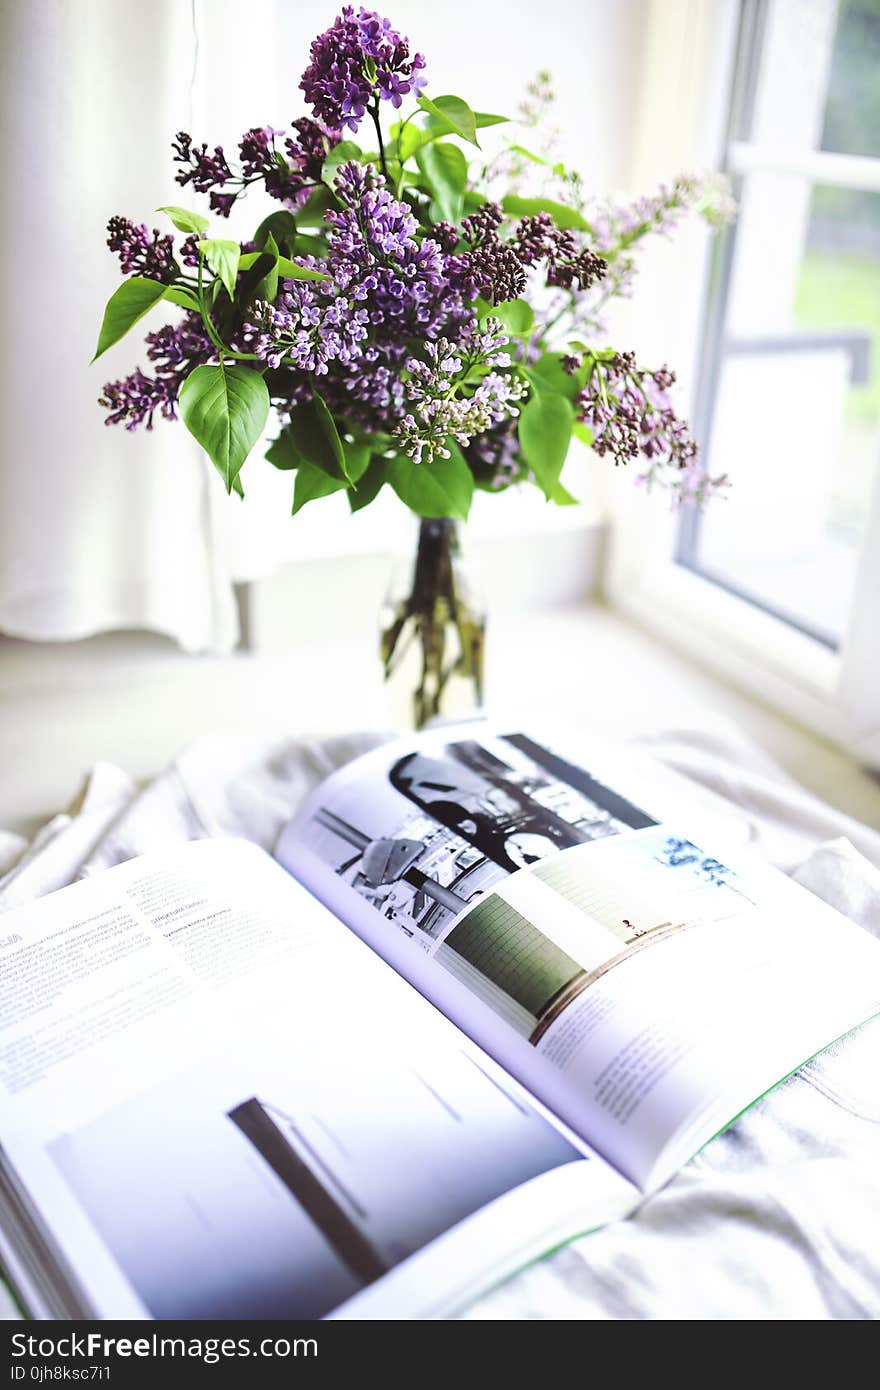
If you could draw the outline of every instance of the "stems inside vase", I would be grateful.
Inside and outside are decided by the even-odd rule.
[[[443,711],[453,677],[463,678],[470,688],[470,703],[476,707],[482,701],[485,621],[462,578],[459,561],[460,549],[456,522],[446,519],[423,519],[420,525],[418,547],[408,593],[393,605],[389,620],[382,630],[382,652],[386,681],[400,669],[406,655],[415,647],[418,659],[416,683],[412,695],[413,722],[418,729]]]

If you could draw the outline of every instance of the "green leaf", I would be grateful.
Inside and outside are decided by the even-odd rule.
[[[534,164],[551,169],[552,173],[558,177],[565,177],[567,171],[565,165],[560,162],[552,162],[519,144],[512,144],[507,147],[510,152],[518,154]]]
[[[118,341],[157,303],[166,297],[169,287],[156,281],[142,277],[131,277],[123,282],[112,295],[106,306],[95,352],[92,363]]]
[[[571,493],[558,481],[548,494],[548,500],[559,506],[565,506],[580,505],[579,500]]]
[[[474,489],[473,476],[460,450],[453,444],[449,444],[450,459],[436,458],[432,463],[415,465],[407,456],[398,456],[389,464],[388,480],[399,497],[411,510],[424,517],[452,517],[465,520],[469,511]]]
[[[239,243],[230,240],[204,239],[198,243],[199,253],[204,256],[209,267],[219,278],[226,289],[230,299],[234,299],[236,283],[241,253]]]
[[[261,253],[264,257],[269,257],[271,262],[263,277],[257,284],[254,290],[254,299],[273,304],[277,296],[279,275],[278,268],[278,248],[274,238],[271,233],[267,238]]]
[[[475,114],[464,100],[458,97],[450,95],[440,96],[433,100],[423,95],[418,100],[419,107],[444,123],[447,129],[479,148],[479,143],[476,138],[476,119]]]
[[[187,286],[169,286],[166,290],[164,298],[169,302],[192,311],[199,312],[199,303],[197,294]]]
[[[433,198],[432,216],[435,210],[440,215],[434,220],[444,220],[454,224],[460,220],[463,210],[463,197],[467,179],[468,166],[464,154],[458,147],[447,142],[436,142],[423,146],[417,153],[416,158],[418,166],[426,181]]]
[[[304,457],[295,445],[291,430],[287,427],[273,442],[265,454],[265,458],[276,468],[283,471],[294,470],[305,462]]]
[[[341,476],[348,482],[352,481],[348,474],[346,457],[344,448],[332,414],[323,398],[313,387],[312,392],[312,398],[320,426],[330,447],[334,459],[339,471],[337,476]]]
[[[321,187],[316,190],[305,205],[296,215],[296,221],[298,228],[323,226],[324,214],[332,207],[339,207],[338,202],[326,188]]]
[[[567,400],[559,394],[534,392],[520,412],[518,424],[518,437],[523,457],[534,474],[538,485],[548,499],[552,497],[557,485],[568,450],[572,431],[573,411]]]
[[[409,159],[424,145],[437,138],[440,133],[449,133],[440,129],[439,122],[436,129],[419,127],[412,120],[392,131],[392,139],[396,139],[396,147],[400,162],[404,163]]]
[[[318,396],[311,400],[303,402],[292,411],[290,424],[268,452],[267,456],[276,467],[297,467],[303,460],[321,470],[330,477],[346,481],[346,472],[344,467],[345,455],[339,435],[326,404],[321,399],[321,404],[330,420],[329,431],[325,417],[319,414]],[[291,461],[282,462],[286,457]]]
[[[182,420],[221,473],[228,491],[232,490],[245,459],[265,426],[270,404],[267,385],[259,373],[241,364],[222,363],[196,367],[184,381],[178,396]]]
[[[369,465],[374,445],[369,441],[352,442],[346,441],[344,447],[346,462],[346,472],[349,479],[352,483],[356,483],[365,473]]]
[[[341,165],[352,161],[359,162],[362,155],[362,149],[354,141],[343,140],[329,152],[322,166],[321,173],[321,180],[326,183],[332,183]]]
[[[206,231],[209,225],[209,220],[203,215],[174,206],[164,206],[157,209],[158,212],[163,212],[168,215],[175,227],[180,231],[200,235]]]
[[[503,302],[489,308],[490,315],[500,319],[505,328],[511,333],[517,336],[525,336],[533,326],[534,320],[534,314],[530,305],[524,299],[516,299]]]
[[[573,229],[587,232],[591,231],[590,223],[576,209],[550,199],[521,197],[517,195],[508,195],[502,199],[502,209],[513,216],[521,217],[535,215],[542,212],[548,213],[560,229]]]
[[[457,132],[444,115],[439,117],[428,114],[427,126],[418,126],[411,120],[391,126],[390,136],[393,147],[396,151],[401,163],[405,163],[423,146],[442,136]],[[474,112],[474,122],[477,129],[507,122],[508,118],[488,113]]]
[[[559,354],[546,353],[535,363],[523,369],[532,385],[542,392],[554,392],[572,401],[583,387],[585,374],[582,369],[577,373],[570,375],[562,367]]]
[[[327,273],[300,266],[286,257],[278,256],[278,268],[279,276],[283,279],[289,279],[313,281],[325,281],[331,278]]]
[[[278,210],[265,218],[258,227],[253,239],[258,250],[262,250],[271,235],[280,250],[287,254],[292,252],[297,232],[297,224],[294,215],[286,210]]]
[[[240,309],[248,305],[257,294],[265,279],[277,266],[277,254],[263,250],[258,253],[249,253],[239,261],[239,269],[243,272],[237,287],[236,303]],[[241,263],[247,259],[247,266],[243,268]]]
[[[590,427],[580,421],[575,421],[572,431],[574,436],[587,446],[591,447],[594,442],[594,433]]]
[[[345,480],[330,477],[322,470],[304,461],[297,470],[294,488],[292,515],[295,515],[309,502],[336,492],[346,487]]]
[[[388,463],[383,457],[376,457],[371,462],[363,474],[347,493],[350,507],[353,513],[362,509],[373,501],[387,480]]]

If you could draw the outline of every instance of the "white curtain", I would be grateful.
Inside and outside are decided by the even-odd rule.
[[[195,206],[194,196],[174,183],[169,140],[180,129],[233,150],[242,131],[255,123],[283,127],[304,109],[298,85],[311,38],[330,23],[340,4],[325,0],[0,0],[2,52],[0,63],[0,174],[4,191],[0,357],[0,631],[35,639],[76,638],[111,628],[146,628],[170,634],[189,650],[228,649],[238,635],[232,581],[264,573],[281,560],[312,547],[316,527],[333,527],[329,545],[349,524],[344,506],[290,520],[290,480],[253,459],[244,474],[247,503],[229,498],[181,424],[158,421],[152,434],[105,426],[96,399],[103,383],[145,364],[140,326],[90,368],[104,301],[119,282],[119,269],[104,243],[107,218],[114,213],[163,227],[157,205]],[[431,7],[415,0],[387,0],[379,6],[428,55],[433,91],[457,91],[480,107],[510,113],[535,68],[547,64],[558,80],[566,153],[601,185],[614,178],[627,142],[641,0],[610,7],[599,1],[546,0],[538,16],[530,0],[505,0],[477,6],[466,0]],[[229,230],[245,236],[261,212],[251,205]]]
[[[172,133],[189,125],[192,52],[190,5],[168,0],[138,6],[106,0],[8,0],[3,8],[2,117],[3,243],[2,270],[3,329],[0,344],[0,630],[39,639],[77,638],[107,628],[148,628],[171,634],[189,649],[230,646],[236,638],[236,611],[222,546],[216,545],[224,499],[183,428],[158,423],[152,434],[127,434],[118,427],[105,427],[96,400],[104,381],[124,375],[143,357],[137,332],[90,368],[104,300],[119,282],[119,271],[104,243],[106,219],[116,211],[159,225],[151,209],[175,198],[167,144]]]

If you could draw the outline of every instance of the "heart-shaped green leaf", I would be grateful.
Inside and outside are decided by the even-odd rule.
[[[104,314],[93,362],[118,341],[157,303],[166,297],[169,287],[156,281],[142,277],[131,277],[121,284],[108,301]]]
[[[539,486],[549,500],[557,487],[570,443],[573,420],[573,409],[564,397],[556,393],[534,391],[519,414],[518,435],[521,451]]]
[[[502,302],[490,308],[490,315],[499,319],[507,330],[516,336],[523,336],[527,334],[534,324],[534,314],[530,305],[524,299],[516,299]]]
[[[361,148],[354,141],[344,140],[330,150],[322,166],[321,175],[322,181],[327,184],[332,184],[340,166],[346,163],[360,161],[362,154]]]
[[[450,517],[466,520],[470,507],[474,489],[473,476],[460,450],[453,444],[448,444],[451,456],[447,459],[437,457],[431,464],[415,464],[407,456],[399,456],[391,462],[388,471],[388,480],[400,499],[418,515],[431,518]]]
[[[297,231],[296,219],[292,213],[286,210],[279,210],[264,218],[254,235],[254,243],[259,251],[263,248],[269,236],[273,237],[278,247],[286,253],[290,253],[293,249]]]
[[[166,290],[164,298],[169,302],[194,312],[198,313],[200,309],[198,297],[195,291],[184,285],[178,286],[169,286]]]
[[[424,145],[416,154],[417,163],[432,195],[432,211],[437,213],[435,220],[443,220],[455,224],[460,220],[463,210],[463,198],[468,172],[467,162],[461,148],[444,141]]]
[[[326,281],[331,278],[327,273],[301,266],[286,257],[278,256],[278,270],[280,278],[310,281]]]
[[[292,515],[296,515],[308,502],[327,496],[346,487],[345,480],[329,477],[324,471],[304,461],[297,470],[295,482]]]
[[[294,442],[292,430],[288,427],[272,442],[264,457],[278,470],[287,471],[296,469],[305,461],[302,454]]]
[[[241,251],[238,243],[230,240],[204,239],[198,243],[199,254],[203,255],[210,269],[217,275],[227,291],[231,301],[234,297]]]
[[[194,369],[185,380],[179,394],[181,418],[220,472],[228,491],[232,490],[244,462],[265,426],[270,404],[266,383],[259,373],[241,364],[224,363],[214,365],[202,365]]]
[[[356,512],[371,504],[387,480],[388,462],[380,456],[372,459],[364,473],[349,490],[347,495],[351,511]]]
[[[347,463],[344,447],[332,414],[323,398],[316,390],[312,387],[312,397],[318,421],[329,446],[338,469],[337,476],[342,476],[347,482],[351,481],[348,474]]]
[[[206,231],[209,225],[209,219],[200,214],[174,206],[163,206],[156,210],[167,214],[176,228],[181,231],[201,235]]]
[[[450,132],[458,135],[465,140],[479,148],[479,144],[476,137],[476,120],[475,113],[463,99],[452,95],[445,95],[432,99],[423,95],[419,98],[418,105],[445,125]]]

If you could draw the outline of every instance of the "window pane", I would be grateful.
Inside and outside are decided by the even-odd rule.
[[[875,156],[880,154],[880,3],[876,0],[841,0],[831,62],[828,92],[821,146],[824,150],[854,155]]]
[[[729,498],[685,530],[681,560],[835,646],[845,633],[880,452],[880,193],[810,183],[805,177],[775,170],[753,172],[739,182],[740,213],[723,254],[703,383],[701,430],[710,473],[727,472],[732,482]],[[733,127],[760,147],[764,140],[807,150],[822,143],[838,153],[880,155],[880,0],[769,0],[758,48],[747,56],[755,80],[745,85],[752,111],[740,113]]]
[[[800,179],[755,174],[743,200],[742,219],[753,218],[766,227],[775,217],[790,230],[794,212],[806,202],[802,254],[789,257],[757,245],[747,231],[739,241],[732,279],[731,329],[723,345],[714,415],[708,446],[712,472],[727,471],[733,483],[728,501],[710,508],[701,523],[695,558],[698,567],[835,643],[844,632],[878,455],[880,412],[880,195],[850,194],[839,204],[832,189],[817,188],[806,199]]]

